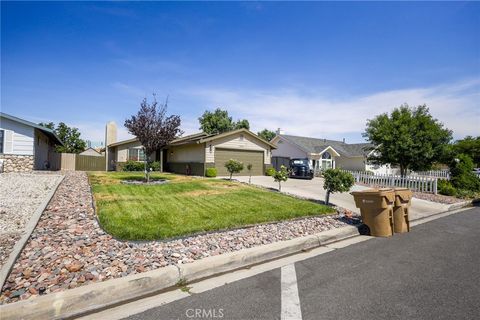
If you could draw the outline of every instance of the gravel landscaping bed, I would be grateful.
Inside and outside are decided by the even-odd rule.
[[[107,234],[99,227],[92,205],[92,197],[86,174],[82,172],[68,172],[42,216],[28,243],[18,259],[1,292],[0,303],[8,303],[29,298],[36,295],[56,292],[90,283],[147,271],[174,264],[187,263],[206,257],[312,234],[347,225],[359,221],[355,217],[351,218],[351,212],[346,214],[307,218],[253,226],[235,230],[212,233],[163,242],[159,241],[136,243],[119,241]]]
[[[8,258],[15,244],[20,238],[27,223],[53,187],[57,184],[62,175],[55,174],[24,173],[4,173],[0,175],[0,266],[1,268]]]
[[[452,204],[460,202],[466,201],[465,199],[455,198],[457,197],[448,196],[437,194],[426,193],[414,192],[414,197],[416,198],[434,202],[445,204]]]

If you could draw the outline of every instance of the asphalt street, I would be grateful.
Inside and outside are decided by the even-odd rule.
[[[195,294],[159,307],[153,308],[127,318],[131,320],[148,319],[162,320],[173,319],[330,319],[479,319],[480,312],[480,207],[465,211],[416,226],[410,233],[397,235],[391,238],[376,238],[358,243],[280,268],[222,286],[199,294]]]

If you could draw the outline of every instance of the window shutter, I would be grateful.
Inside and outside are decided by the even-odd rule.
[[[5,154],[9,154],[13,152],[13,131],[9,130],[5,130],[4,147],[4,152]]]

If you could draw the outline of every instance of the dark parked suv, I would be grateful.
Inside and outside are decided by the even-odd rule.
[[[298,159],[291,159],[289,165],[290,169],[289,178],[313,179],[314,175],[314,172],[309,163],[309,160],[305,158],[302,158]]]

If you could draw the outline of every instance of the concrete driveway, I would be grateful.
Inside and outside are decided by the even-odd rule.
[[[313,180],[289,179],[285,182],[282,183],[282,192],[289,193],[295,195],[324,201],[326,193],[323,187],[323,178],[314,178]],[[448,210],[449,205],[442,204],[414,198],[412,201],[412,205],[410,215],[411,220],[427,216]],[[330,196],[330,202],[333,204],[359,213],[359,209],[355,205],[353,197],[350,193],[335,193]],[[251,181],[252,184],[264,187],[278,189],[278,183],[274,181],[272,177],[266,176],[252,176]],[[248,176],[234,176],[235,179],[241,182],[248,182],[249,178]],[[353,191],[365,190],[370,188],[362,186],[356,185],[350,190]]]

